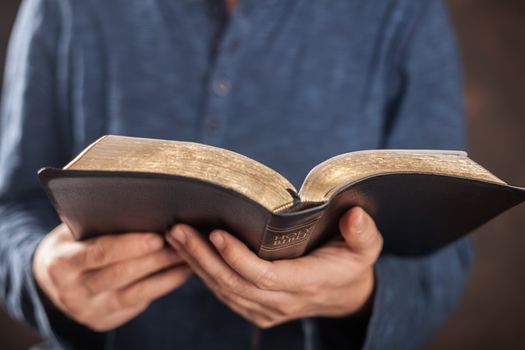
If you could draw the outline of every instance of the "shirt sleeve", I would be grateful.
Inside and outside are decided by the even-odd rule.
[[[62,167],[71,156],[70,128],[65,97],[60,90],[61,75],[67,66],[59,57],[65,57],[60,21],[59,7],[67,2],[36,0],[26,0],[21,4],[9,45],[2,96],[0,127],[0,300],[11,316],[36,328],[42,336],[54,340],[61,338],[62,344],[66,343],[68,337],[91,334],[87,328],[75,323],[57,310],[46,306],[34,280],[32,269],[33,253],[44,235],[60,223],[59,219],[38,182],[37,171],[44,166]]]
[[[385,125],[384,144],[386,148],[465,149],[462,82],[456,44],[442,0],[430,0],[425,2],[410,31],[410,36],[399,60],[399,69],[394,69],[398,77]],[[364,349],[412,349],[420,347],[442,324],[461,297],[472,260],[471,238],[467,237],[431,255],[423,257],[382,256],[376,264],[376,294],[364,344]]]
[[[391,95],[386,109],[383,139],[383,148],[442,149],[465,149],[462,83],[455,42],[447,15],[441,0],[414,2],[419,8],[405,38],[396,42],[397,52],[394,56],[389,79]],[[418,349],[443,323],[461,297],[472,260],[472,246],[470,237],[466,237],[430,255],[422,257],[381,256],[375,265],[376,286],[371,315],[367,320],[351,318],[339,320],[322,320],[321,331],[327,333],[330,348],[346,348],[383,349]]]

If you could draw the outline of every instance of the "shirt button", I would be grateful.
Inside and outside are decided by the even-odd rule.
[[[213,91],[219,96],[226,96],[230,91],[231,87],[231,83],[228,79],[224,78],[220,79],[218,79],[214,81],[213,86]]]

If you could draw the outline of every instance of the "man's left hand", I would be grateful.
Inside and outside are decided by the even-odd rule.
[[[167,233],[166,238],[176,251],[221,301],[249,321],[262,328],[268,328],[293,319],[312,316],[343,317],[366,311],[373,294],[375,283],[373,266],[379,255],[383,244],[383,240],[373,220],[365,211],[358,207],[354,207],[344,214],[339,221],[339,228],[343,239],[335,239],[305,256],[299,258],[270,261],[261,259],[236,238],[225,231],[215,230],[210,235],[211,244],[198,232],[188,225],[177,224]]]

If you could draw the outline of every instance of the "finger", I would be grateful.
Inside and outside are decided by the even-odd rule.
[[[235,294],[231,293],[226,293],[222,294],[218,294],[217,297],[225,304],[229,306],[234,306],[240,309],[249,310],[251,314],[257,315],[261,315],[266,318],[272,318],[272,319],[284,317],[284,313],[280,310],[276,308],[271,305],[264,305],[255,300],[251,300]]]
[[[185,260],[191,267],[193,272],[197,274],[205,284],[221,301],[230,306],[235,305],[239,308],[250,309],[252,314],[262,314],[266,317],[271,317],[271,315],[283,316],[283,314],[277,305],[287,305],[296,301],[295,296],[290,294],[277,291],[264,291],[253,287],[248,289],[236,287],[234,283],[229,282],[229,287],[225,287],[218,281],[202,268],[196,260],[192,256],[187,254],[183,249],[178,250]],[[235,275],[241,278],[241,276]]]
[[[219,290],[219,283],[208,273],[204,270],[194,258],[182,249],[178,249],[178,253],[185,262],[189,265],[191,269],[203,282],[207,287],[215,293]],[[166,239],[171,245],[179,247],[178,243],[174,242],[172,238],[167,235]]]
[[[118,262],[96,270],[91,270],[86,272],[83,277],[84,285],[91,294],[97,294],[105,291],[119,289],[131,284],[145,277],[182,261],[180,257],[175,254],[172,249],[165,248],[160,251],[136,258]]]
[[[268,328],[274,324],[274,317],[270,316],[265,313],[258,312],[248,308],[246,308],[236,303],[226,303],[228,307],[249,322],[261,328]]]
[[[105,317],[98,318],[92,323],[87,325],[92,329],[99,332],[106,331],[113,329],[123,324],[132,319],[145,310],[150,304],[141,304],[126,309],[120,310],[110,314]]]
[[[49,234],[49,235],[53,235],[57,241],[64,242],[72,242],[76,241],[72,233],[69,228],[65,223],[61,223],[61,224],[54,228]]]
[[[198,232],[188,225],[179,224],[174,226],[166,236],[166,240],[176,248],[179,253],[199,276],[208,287],[213,290],[215,294],[228,293],[235,294],[244,298],[258,302],[266,301],[275,296],[268,296],[266,291],[258,289],[255,285],[245,279],[236,272],[227,264],[213,248]]]
[[[192,269],[215,294],[220,293],[224,289],[238,293],[245,290],[248,284],[225,263],[196,230],[187,225],[178,224],[173,227],[166,236],[166,240],[173,246],[186,262],[190,265]]]
[[[252,283],[260,289],[274,290],[279,286],[283,286],[284,281],[278,280],[278,276],[275,270],[275,264],[260,258],[254,253],[243,243],[239,240],[225,231],[219,230],[215,230],[210,235],[210,239],[224,260],[230,267],[244,278]]]
[[[365,256],[377,256],[382,249],[383,241],[382,237],[377,228],[373,219],[360,207],[354,207],[343,215],[339,221],[339,229],[347,245],[351,251],[357,254]]]
[[[184,247],[179,242],[175,241],[170,234],[166,235],[167,240],[177,248],[179,253],[187,262],[191,266],[193,270],[214,293],[218,298],[226,298],[229,300],[235,300],[246,308],[250,308],[257,312],[263,312],[262,310],[278,315],[282,314],[279,308],[283,305],[290,305],[297,302],[296,295],[287,292],[276,290],[265,290],[258,287],[233,270],[212,248],[202,237],[197,231],[186,225],[181,228],[185,230]],[[201,255],[209,255],[210,259],[197,257]],[[232,235],[228,235],[230,238],[235,239]],[[206,252],[197,252],[204,249]],[[187,253],[189,249],[193,253]],[[263,261],[265,264],[270,262]]]
[[[188,225],[180,224],[176,224],[168,233],[166,237],[167,241],[174,246],[185,259],[191,265],[201,272],[200,276],[205,279],[211,286],[218,285],[218,287],[238,292],[243,291],[249,288],[255,289],[253,285],[249,285],[247,281],[242,278],[225,263],[224,261],[204,238],[198,232]]]
[[[148,303],[165,295],[174,289],[184,284],[191,275],[191,269],[186,265],[178,265],[144,279],[120,290],[108,298],[109,306],[108,310],[118,310],[132,307],[136,305]]]
[[[268,261],[260,258],[254,253],[242,242],[232,235],[222,230],[216,230],[211,233],[210,239],[223,258],[232,269],[259,289],[267,291],[280,292],[279,294],[273,294],[269,295],[263,294],[258,295],[259,298],[264,298],[264,302],[272,304],[280,302],[288,297],[290,292],[300,292],[306,287],[311,286],[319,282],[320,278],[326,276],[326,272],[322,271],[318,274],[312,272],[313,269],[317,269],[320,262],[308,256],[294,259],[285,259],[273,261]]]
[[[294,297],[286,293],[276,292],[268,292],[251,288],[247,289],[241,288],[236,288],[232,283],[230,288],[221,288],[220,282],[216,281],[209,273],[205,271],[193,257],[181,249],[180,253],[188,263],[192,269],[213,292],[223,302],[228,305],[235,304],[242,308],[249,309],[256,313],[281,315],[281,311],[273,305],[280,305],[284,303],[292,303]]]
[[[118,262],[142,256],[161,249],[164,245],[164,241],[160,235],[153,233],[125,233],[127,234],[109,235],[88,240],[81,242],[77,242],[80,248],[73,254],[72,263],[87,269],[94,268],[98,268]]]

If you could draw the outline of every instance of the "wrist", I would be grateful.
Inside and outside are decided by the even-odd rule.
[[[358,307],[351,315],[358,317],[363,317],[367,318],[371,315],[376,286],[376,281],[375,270],[372,265],[366,272],[360,287],[360,292],[361,300]]]
[[[344,297],[342,298],[343,304],[341,309],[344,310],[341,314],[334,317],[344,318],[348,317],[362,319],[368,319],[371,315],[376,286],[375,270],[372,265],[355,283],[344,291]]]
[[[363,277],[363,281],[359,281],[358,289],[362,300],[356,309],[356,303],[349,307],[349,311],[339,316],[325,317],[318,317],[316,320],[319,332],[320,342],[327,348],[337,347],[341,344],[345,344],[352,348],[362,348],[365,340],[370,320],[372,317],[373,308],[376,292],[376,281],[375,268],[372,267]],[[351,289],[344,294],[351,298],[355,290]]]

